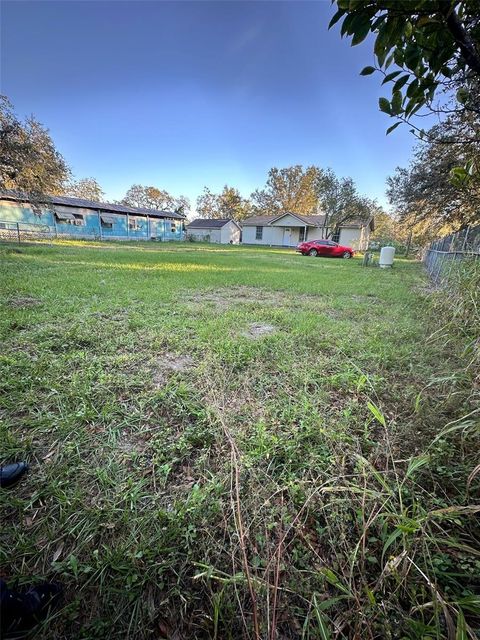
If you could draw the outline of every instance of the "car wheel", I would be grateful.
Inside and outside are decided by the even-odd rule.
[[[344,259],[348,259],[352,257],[351,253],[347,251],[345,251],[342,256]]]
[[[315,257],[318,256],[318,251],[314,248],[313,248],[309,250],[308,255]]]

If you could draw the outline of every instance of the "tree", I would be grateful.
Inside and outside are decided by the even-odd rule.
[[[427,141],[419,144],[408,168],[397,168],[395,174],[388,179],[387,195],[401,221],[409,219],[427,223],[433,228],[438,230],[446,226],[450,229],[458,229],[478,222],[480,218],[480,176],[478,172],[480,165],[480,115],[468,111],[449,116],[444,122],[432,128]],[[448,144],[439,144],[436,140],[449,140]]]
[[[190,203],[189,199],[182,195],[176,198],[167,191],[153,186],[145,186],[138,184],[134,184],[127,190],[125,197],[118,203],[128,206],[145,209],[173,211],[186,216],[190,208]]]
[[[250,202],[242,197],[238,189],[225,185],[221,193],[217,194],[212,193],[209,188],[205,187],[203,192],[197,199],[197,213],[202,217],[212,219],[219,219],[232,218],[238,221],[242,220],[252,215],[252,208]]]
[[[145,186],[138,184],[134,184],[129,188],[121,202],[124,205],[140,208],[156,210],[173,210],[175,206],[174,198],[166,191],[153,186]]]
[[[65,189],[64,194],[68,196],[89,200],[96,202],[104,202],[105,198],[104,192],[94,177],[82,179],[68,183]]]
[[[382,84],[390,83],[392,87],[391,99],[379,98],[379,109],[398,120],[386,132],[391,133],[402,121],[407,121],[424,107],[428,110],[446,114],[458,109],[478,112],[479,106],[470,94],[471,86],[480,78],[480,0],[342,0],[335,0],[338,8],[330,23],[329,28],[343,18],[340,34],[350,36],[352,46],[359,44],[371,33],[375,34],[374,52],[378,66],[367,66],[361,71],[361,75],[369,75],[378,70],[384,77]],[[456,91],[456,105],[433,104],[436,95]],[[413,131],[422,134],[422,128],[414,126]],[[394,64],[395,71],[387,71]]]
[[[196,206],[196,211],[199,216],[203,218],[212,219],[219,218],[223,217],[219,214],[218,197],[213,193],[212,193],[208,187],[204,187],[204,189],[201,195],[197,197]]]
[[[367,198],[358,194],[355,184],[351,178],[338,178],[331,169],[323,170],[318,168],[315,183],[315,189],[318,205],[325,216],[324,229],[327,238],[334,234],[345,223],[352,220],[358,220],[367,221],[373,214],[377,204]]]
[[[174,211],[182,215],[188,215],[190,208],[190,201],[186,196],[181,195],[177,198],[173,198],[174,206]]]
[[[25,194],[36,211],[40,212],[41,205],[48,201],[48,196],[61,194],[70,171],[63,157],[56,149],[47,129],[42,126],[33,116],[21,121],[15,115],[11,104],[6,97],[0,95],[0,190],[12,190]]]
[[[315,213],[317,206],[316,183],[318,170],[313,165],[304,169],[300,164],[295,166],[279,169],[275,167],[269,170],[266,186],[262,189],[255,191],[251,196],[253,207],[257,212],[267,215],[278,215],[285,212],[291,212],[305,215]]]
[[[400,240],[400,235],[398,227],[398,222],[389,214],[379,208],[375,214],[375,230],[370,236],[371,240],[383,243],[388,243],[392,241]]]

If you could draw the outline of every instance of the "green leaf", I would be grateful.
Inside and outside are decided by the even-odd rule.
[[[403,87],[408,81],[410,77],[410,74],[405,74],[400,78],[396,81],[393,87],[393,92],[398,91],[400,91]]]
[[[388,135],[396,129],[402,122],[396,122],[395,124],[389,127],[386,131],[386,135]]]
[[[457,624],[455,636],[455,640],[468,640],[467,629],[465,618],[462,610],[459,608],[457,619]]]
[[[456,97],[457,101],[461,103],[461,104],[465,104],[468,100],[469,96],[469,91],[465,88],[463,87],[457,90]]]
[[[346,12],[345,9],[338,9],[337,11],[332,18],[329,23],[328,28],[329,29],[335,25]]]
[[[394,91],[391,103],[391,110],[394,115],[398,115],[402,110],[402,103],[403,97],[401,92],[399,91]]]
[[[390,103],[387,98],[381,97],[379,100],[379,107],[381,111],[390,115],[391,115],[391,110]]]
[[[371,26],[370,19],[365,13],[356,13],[351,15],[353,15],[353,19],[350,26],[350,32],[353,36],[352,41],[352,46],[358,44],[363,41],[368,34]]]
[[[422,455],[411,459],[408,466],[405,477],[406,479],[411,477],[417,470],[428,463],[430,459],[428,455]]]
[[[385,84],[398,76],[403,71],[399,70],[391,73],[387,74],[382,82],[382,85]]]
[[[421,49],[415,44],[411,43],[406,46],[405,52],[405,64],[410,70],[414,71],[418,65],[420,61],[421,55]]]
[[[360,27],[356,30],[353,36],[351,45],[354,46],[361,43],[367,36],[370,30],[370,23],[368,20],[368,23],[366,23]]]
[[[410,84],[407,90],[407,97],[412,98],[413,98],[415,94],[419,87],[419,80],[415,78]]]
[[[385,418],[377,406],[373,403],[369,401],[367,405],[370,411],[373,415],[377,421],[385,427],[386,426],[386,422]]]
[[[341,34],[342,38],[345,34],[350,35],[353,33],[353,29],[352,29],[354,21],[356,17],[355,14],[347,14],[342,24],[341,29]]]
[[[347,595],[351,595],[348,589],[342,584],[340,580],[332,570],[327,567],[320,568],[320,572],[331,585],[334,586]]]
[[[397,528],[388,536],[388,537],[383,547],[382,554],[382,563],[386,552],[389,548],[402,534],[403,533],[401,529]]]
[[[365,76],[370,75],[374,73],[376,69],[372,66],[365,66],[360,73],[360,75]]]
[[[314,600],[315,604],[314,609],[317,622],[319,628],[319,632],[321,640],[331,640],[331,635],[329,629],[329,620],[326,615],[321,612],[316,605],[316,598],[314,595]]]

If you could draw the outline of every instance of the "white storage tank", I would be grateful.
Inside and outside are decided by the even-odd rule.
[[[383,268],[392,267],[394,260],[395,251],[395,247],[390,246],[386,246],[381,249],[379,261],[379,266]]]

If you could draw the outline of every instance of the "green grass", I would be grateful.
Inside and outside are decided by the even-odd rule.
[[[68,242],[51,246],[2,247],[1,252],[1,321],[0,392],[2,460],[28,459],[32,469],[22,485],[0,495],[3,516],[1,561],[5,578],[22,584],[46,578],[60,580],[66,587],[64,606],[44,626],[41,638],[80,638],[418,638],[471,637],[478,622],[478,532],[473,505],[478,496],[476,409],[463,337],[454,331],[432,335],[441,326],[418,262],[398,260],[393,271],[362,267],[360,258],[349,261],[305,258],[287,250],[196,245],[128,245]],[[252,335],[261,325],[267,333]]]

